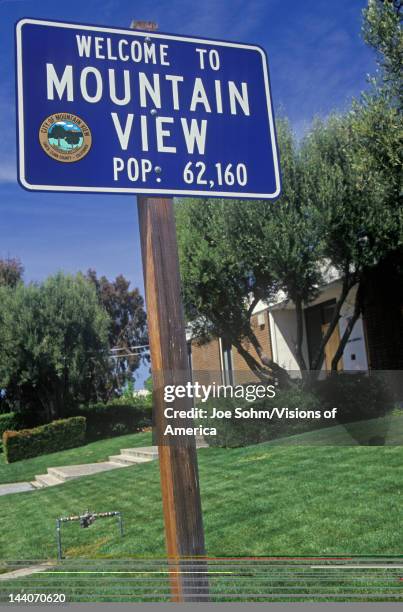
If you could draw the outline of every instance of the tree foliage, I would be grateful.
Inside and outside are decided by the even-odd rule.
[[[358,286],[356,306],[351,324],[347,329],[333,365],[337,365],[353,325],[361,312],[361,285],[365,275],[402,244],[402,209],[398,204],[401,186],[400,171],[402,161],[397,129],[401,119],[396,109],[390,105],[384,96],[367,95],[360,103],[355,103],[351,112],[344,116],[333,115],[325,122],[316,122],[302,146],[303,153],[310,168],[309,175],[311,182],[310,197],[315,208],[319,211],[318,226],[323,238],[324,255],[338,271],[342,280],[343,288],[336,305],[334,316],[313,363],[313,369],[320,369],[323,359],[323,348],[337,324],[342,306],[349,291],[354,285]]]
[[[369,0],[367,8],[363,12],[363,24],[362,28],[364,39],[375,51],[377,55],[377,61],[380,71],[377,81],[378,85],[386,89],[402,111],[403,81],[402,73],[403,59],[403,39],[402,28],[403,4],[401,0]]]
[[[82,275],[72,276],[59,273],[40,284],[18,285],[14,288],[0,287],[0,387],[6,390],[6,399],[12,409],[18,411],[28,411],[47,421],[66,415],[72,407],[79,403],[86,403],[104,398],[110,369],[108,334],[110,322],[108,315],[99,304],[95,290]]]
[[[238,203],[234,201],[216,200],[200,200],[186,199],[176,204],[176,215],[179,251],[183,289],[183,299],[187,318],[191,323],[193,334],[202,341],[208,340],[210,336],[219,336],[242,350],[241,344],[243,339],[249,339],[253,344],[257,342],[250,325],[251,307],[260,295],[264,296],[271,291],[273,280],[271,273],[265,268],[262,259],[258,277],[254,275],[252,238],[255,238],[248,225],[252,220],[253,202],[249,209],[250,215],[242,215],[244,226],[242,234],[237,231],[236,236],[240,243],[234,252],[234,242],[230,237],[232,231],[236,231]],[[251,357],[245,356],[254,372],[264,369],[264,364]]]
[[[376,92],[366,95],[344,116],[333,115],[326,120],[317,121],[298,148],[286,121],[279,122],[278,136],[283,180],[283,191],[278,203],[211,200],[190,200],[178,203],[176,211],[185,308],[195,336],[220,336],[235,346],[255,373],[265,374],[265,368],[274,368],[254,334],[251,323],[252,310],[259,300],[270,302],[280,289],[295,304],[296,324],[294,352],[301,371],[307,368],[302,348],[304,339],[303,310],[318,294],[321,285],[325,284],[330,268],[341,279],[342,289],[331,321],[311,365],[312,369],[319,371],[323,363],[325,347],[338,323],[343,305],[353,286],[360,288],[366,273],[402,245],[402,208],[399,204],[402,165],[400,139],[402,131],[401,118],[397,108],[389,103],[389,94]],[[332,365],[336,367],[355,322],[361,313],[359,289],[356,307]],[[253,346],[260,359],[255,360],[245,348],[245,341]]]
[[[302,368],[306,367],[302,353],[302,303],[316,297],[321,272],[318,261],[322,242],[316,229],[315,210],[305,204],[303,196],[306,186],[301,157],[295,146],[288,122],[279,122],[278,134],[283,174],[283,193],[279,202],[274,204],[268,201],[186,200],[178,203],[176,209],[179,249],[185,309],[192,326],[194,335],[206,339],[211,335],[221,337],[235,346],[253,371],[260,376],[269,375],[276,366],[258,340],[251,324],[252,311],[259,301],[270,301],[282,290],[299,304],[299,325],[296,340],[296,354]],[[255,349],[258,360],[246,348],[248,343]]]
[[[49,134],[50,138],[56,139],[58,140],[58,144],[60,147],[60,140],[65,139],[66,135],[66,131],[62,125],[55,124],[52,128]]]
[[[133,347],[142,346],[148,344],[148,339],[144,301],[138,289],[130,289],[130,282],[122,275],[117,276],[114,281],[110,281],[104,276],[98,277],[95,271],[90,269],[85,276],[94,287],[100,303],[110,317],[110,324],[108,336],[109,345],[111,349],[122,349],[116,352],[110,382],[110,396],[123,388],[128,383],[132,381],[134,373],[140,365],[142,360],[147,359],[147,352],[141,351]]]
[[[73,147],[74,145],[78,145],[81,137],[83,136],[81,131],[75,131],[69,130],[71,131],[66,131],[66,134],[64,138],[68,144],[69,144]]]
[[[22,280],[24,269],[19,259],[17,258],[8,258],[4,259],[0,259],[0,286],[14,287]]]

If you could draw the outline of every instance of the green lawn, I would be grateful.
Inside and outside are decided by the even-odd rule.
[[[362,601],[403,601],[403,588],[398,567],[386,569],[354,569],[347,566],[366,562],[360,558],[355,558],[343,568],[325,567],[312,567],[313,560],[271,560],[269,565],[265,558],[258,561],[232,560],[223,565],[213,561],[208,562],[208,588],[211,601]],[[106,560],[88,561],[80,563],[64,562],[56,567],[24,579],[17,579],[0,582],[0,602],[9,600],[10,593],[65,593],[67,602],[122,601],[128,602],[169,600],[170,587],[166,561],[125,560],[119,562]],[[378,559],[365,561],[372,563],[380,563]]]
[[[402,555],[403,502],[403,448],[398,446],[378,447],[352,446],[280,446],[267,443],[238,449],[201,448],[198,455],[207,552],[209,556],[311,556]],[[83,531],[76,522],[62,527],[63,545],[67,560],[55,570],[68,569],[68,563],[76,563],[75,569],[86,570],[95,562],[81,559],[98,559],[104,570],[119,563],[126,570],[134,567],[140,557],[162,558],[165,552],[158,463],[157,461],[74,480],[52,488],[0,497],[0,514],[4,527],[0,531],[0,561],[56,559],[55,521],[57,517],[90,509],[94,511],[122,510],[126,535],[121,539],[114,519],[99,520]],[[356,598],[383,600],[386,587],[390,587],[389,592],[402,599],[402,583],[397,575],[377,570],[376,574],[354,575],[337,571],[325,580],[307,568],[285,578],[278,572],[270,570],[270,579],[259,573],[262,585],[253,578],[256,593],[269,591],[275,593],[289,592],[290,585],[306,597],[319,592],[330,594],[324,600],[340,599],[343,593],[355,593]],[[101,575],[89,584],[87,575],[38,574],[29,578],[0,584],[0,598],[24,588],[33,592],[65,590],[72,600],[133,600],[147,598],[144,577],[137,573],[137,591],[117,575]],[[241,592],[248,573],[236,579],[235,595]],[[212,591],[220,592],[220,577],[212,576]],[[130,444],[145,445],[144,434],[139,434]],[[129,436],[107,442],[119,442],[118,446],[127,446]],[[167,576],[162,576],[160,582],[168,592]],[[103,458],[99,442],[98,451],[91,458]],[[153,589],[155,584],[147,593],[152,598]]]
[[[353,446],[362,444],[367,446],[371,440],[380,436],[384,438],[386,446],[403,445],[403,412],[397,412],[388,416],[369,420],[349,423],[342,425],[336,425],[308,432],[274,440],[270,443],[274,445],[302,445],[315,446],[320,445]]]
[[[200,476],[207,548],[209,555],[297,555],[402,554],[401,534],[403,525],[403,451],[402,447],[339,447],[273,446],[262,444],[240,449],[203,449],[199,451]],[[46,559],[55,557],[55,521],[57,517],[90,509],[95,511],[122,510],[126,527],[126,535],[123,539],[118,536],[115,525],[106,520],[97,522],[86,531],[73,524],[64,526],[63,537],[67,557],[115,556],[119,557],[164,555],[164,543],[158,463],[153,462],[67,482],[59,486],[36,491],[0,497],[0,515],[6,528],[0,531],[0,559]]]
[[[35,475],[46,473],[48,467],[54,467],[87,463],[93,463],[107,460],[109,456],[119,454],[121,448],[127,448],[137,446],[147,446],[152,444],[150,431],[143,433],[126,435],[104,440],[100,440],[80,447],[40,456],[22,461],[6,464],[4,454],[0,453],[0,484],[24,481],[30,481],[34,479]]]

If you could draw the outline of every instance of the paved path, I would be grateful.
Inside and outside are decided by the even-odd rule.
[[[34,486],[29,482],[17,482],[19,483],[0,484],[0,496],[5,495],[12,493],[17,493],[26,491],[30,491],[34,489]]]
[[[108,461],[77,465],[65,466],[54,468],[48,468],[47,473],[36,476],[32,484],[36,488],[41,488],[58,485],[69,480],[98,473],[154,460],[158,458],[158,451],[157,447],[152,446],[150,447],[139,447],[127,449],[121,449],[120,455],[110,456]]]
[[[108,461],[76,465],[65,466],[54,468],[48,468],[46,474],[35,475],[35,481],[29,482],[23,482],[0,485],[0,495],[22,492],[59,485],[69,480],[98,473],[128,466],[152,461],[158,458],[158,446],[150,446],[148,447],[138,447],[121,449],[119,455],[110,456]],[[207,446],[203,438],[196,438],[196,447],[199,448]]]
[[[53,565],[49,563],[44,563],[39,565],[34,565],[4,573],[0,574],[0,581],[6,581],[10,579],[14,579],[21,578],[40,572],[47,570]]]

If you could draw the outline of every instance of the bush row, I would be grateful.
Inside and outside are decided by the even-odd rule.
[[[275,399],[270,400],[262,399],[251,402],[229,398],[222,398],[213,401],[209,400],[206,405],[209,416],[209,426],[216,428],[217,435],[206,438],[210,446],[231,447],[246,446],[306,432],[323,426],[323,418],[308,420],[279,418],[275,416],[271,419],[263,418],[235,418],[235,409],[239,408],[245,411],[270,411],[274,408],[286,408],[290,410],[321,411],[320,401],[315,394],[297,388],[295,389],[277,391]],[[232,418],[211,418],[213,408],[232,412]],[[204,418],[200,423],[206,425]]]
[[[263,399],[251,402],[223,398],[207,401],[206,408],[210,416],[213,409],[235,411],[236,407],[245,410],[268,410],[286,408],[290,410],[309,411],[320,413],[321,417],[312,419],[297,418],[291,419],[275,417],[269,420],[264,418],[260,419],[235,418],[225,419],[209,418],[208,426],[217,428],[217,435],[206,438],[211,446],[233,447],[244,446],[272,440],[339,424],[347,424],[385,416],[394,409],[394,398],[383,379],[374,375],[369,377],[361,374],[342,373],[303,386],[297,383],[291,388],[277,390],[275,399]],[[336,421],[323,418],[323,412],[338,407]],[[202,419],[199,424],[207,425],[206,420]],[[359,443],[365,443],[360,438]]]
[[[16,430],[23,426],[20,416],[14,412],[0,414],[0,440],[5,430]]]
[[[86,420],[84,417],[73,417],[66,419],[60,420],[32,429],[25,429],[18,431],[5,431],[3,434],[3,444],[6,462],[11,463],[16,461],[71,448],[85,444]]]
[[[82,416],[86,418],[87,426],[86,439],[90,441],[137,432],[151,425],[152,421],[152,409],[151,402],[133,399],[133,400],[118,399],[110,401],[106,404],[102,403],[97,403],[86,406],[82,406],[73,412],[75,416]]]

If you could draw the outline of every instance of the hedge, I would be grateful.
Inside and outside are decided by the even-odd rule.
[[[6,462],[11,463],[16,461],[71,448],[85,444],[86,421],[84,417],[73,417],[68,419],[54,421],[48,424],[32,429],[25,429],[18,431],[5,431],[3,434],[3,444]]]
[[[137,432],[152,424],[152,410],[151,403],[143,400],[127,401],[117,399],[105,404],[103,403],[97,403],[86,406],[80,406],[74,413],[75,415],[84,416],[87,424],[86,437],[90,441],[122,435]]]
[[[210,446],[229,447],[238,447],[256,444],[310,431],[326,425],[322,418],[304,420],[297,418],[293,419],[279,418],[274,415],[272,419],[260,418],[235,418],[235,407],[243,410],[270,411],[275,407],[301,410],[322,413],[321,401],[313,394],[298,387],[287,389],[277,390],[275,399],[262,399],[251,402],[229,398],[221,398],[207,401],[203,408],[207,410],[207,419],[201,419],[198,424],[216,428],[216,436],[210,436],[206,438]],[[211,415],[213,407],[219,410],[231,410],[233,418],[212,419]]]
[[[328,408],[338,406],[338,420],[342,423],[346,423],[383,417],[394,409],[394,399],[392,390],[388,386],[386,378],[382,372],[378,373],[374,372],[369,376],[364,373],[342,372],[329,376],[323,380],[319,380],[312,386],[312,390],[317,394],[324,406]]]
[[[324,406],[330,409],[334,406],[338,408],[337,417],[339,423],[343,424],[346,430],[359,444],[380,446],[384,444],[389,430],[390,421],[387,417],[392,413],[395,403],[394,393],[388,382],[384,372],[372,372],[370,376],[360,373],[342,372],[335,375],[328,376],[325,380],[316,382],[316,391]],[[378,418],[376,429],[376,434],[369,438],[366,427],[357,427],[349,424]]]
[[[22,426],[21,420],[18,414],[14,412],[10,412],[8,413],[0,414],[0,436],[1,438],[5,430],[16,430]]]
[[[327,376],[324,380],[314,381],[304,387],[302,383],[296,383],[288,389],[277,389],[275,399],[263,399],[248,403],[244,400],[228,399],[223,398],[207,401],[203,408],[207,409],[208,419],[200,419],[199,424],[214,427],[217,431],[217,435],[206,438],[210,446],[235,447],[250,445],[303,433],[324,427],[341,424],[359,444],[383,444],[389,428],[389,421],[387,415],[391,413],[394,407],[394,396],[386,384],[384,376],[374,374],[367,376],[362,373],[342,373]],[[216,419],[210,418],[213,407],[219,410],[234,410],[239,407],[245,410],[270,410],[275,407],[293,410],[316,412],[319,416],[311,419],[296,418],[290,419],[274,417],[270,420],[262,418],[249,419],[245,418]],[[378,418],[377,435],[369,439],[366,427],[349,426],[350,424]],[[337,406],[336,420],[330,420],[322,417],[324,411],[330,411]]]
[[[0,454],[3,450],[2,445],[2,436],[5,430],[16,430],[20,429],[25,426],[23,420],[20,415],[14,412],[10,412],[6,413],[0,414]]]

